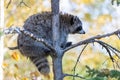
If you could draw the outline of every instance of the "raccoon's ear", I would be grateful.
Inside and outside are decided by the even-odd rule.
[[[74,23],[74,16],[72,16],[70,20],[70,24],[73,25]]]

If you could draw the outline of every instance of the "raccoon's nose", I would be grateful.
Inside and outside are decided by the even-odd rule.
[[[85,34],[85,31],[83,29],[79,31],[79,34]]]

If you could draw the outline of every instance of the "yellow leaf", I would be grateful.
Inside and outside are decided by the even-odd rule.
[[[19,68],[17,64],[14,64],[14,66],[18,69]]]
[[[8,66],[8,64],[4,62],[3,61],[2,67],[4,68]]]
[[[22,80],[30,80],[27,78],[22,78]]]
[[[31,72],[30,75],[33,76],[37,76],[38,77],[40,75],[39,72],[35,71],[36,72]]]
[[[15,52],[10,56],[15,60],[18,61],[20,58],[19,54]]]
[[[86,4],[90,4],[94,2],[94,0],[81,0],[82,3]]]
[[[89,13],[85,13],[85,19],[90,21],[91,19],[91,15]]]

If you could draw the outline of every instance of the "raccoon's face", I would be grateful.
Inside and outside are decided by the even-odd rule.
[[[71,19],[70,23],[71,23],[72,28],[71,33],[74,34],[76,33],[81,34],[85,34],[85,32],[82,27],[82,23],[78,17],[77,16],[73,16]]]

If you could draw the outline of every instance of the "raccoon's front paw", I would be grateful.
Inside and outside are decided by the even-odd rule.
[[[71,46],[72,44],[72,42],[68,42],[65,44],[65,48]]]
[[[66,48],[72,45],[72,42],[67,42],[66,44],[62,45],[61,44],[61,48],[65,49]]]

